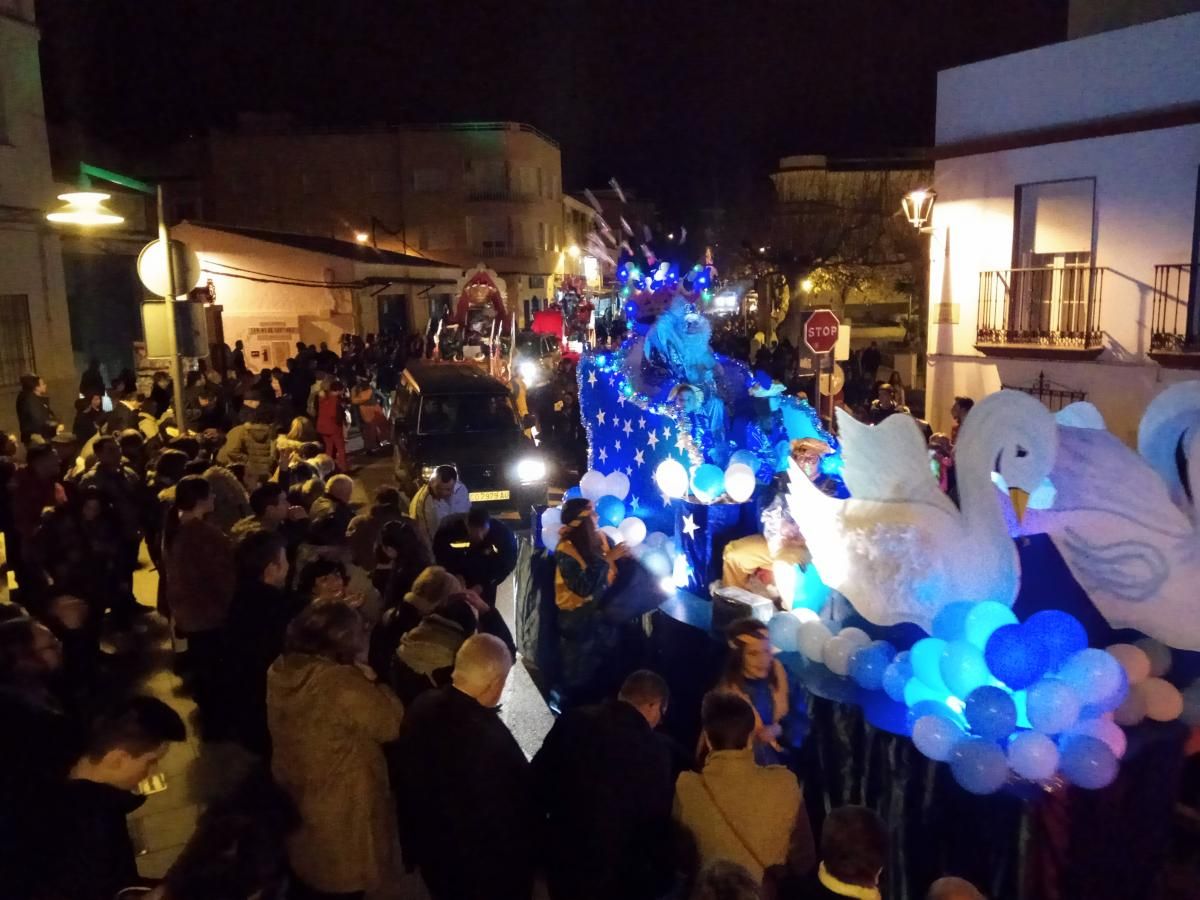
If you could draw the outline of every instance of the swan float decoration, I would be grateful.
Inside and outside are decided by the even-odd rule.
[[[1055,493],[1051,508],[1029,511],[1023,531],[1048,533],[1072,573],[1101,614],[1115,628],[1132,627],[1177,649],[1200,650],[1200,538],[1194,492],[1200,485],[1200,382],[1182,382],[1163,391],[1148,406],[1139,429],[1139,456],[1108,431],[1095,428],[1059,427],[1059,455],[1050,476]]]
[[[788,504],[824,583],[846,596],[860,614],[880,626],[912,621],[929,631],[937,611],[950,602],[994,600],[1012,606],[1019,588],[1019,561],[991,475],[998,472],[1009,487],[1019,515],[1029,494],[1049,475],[1057,450],[1056,422],[1043,405],[1028,394],[1001,390],[976,404],[963,425],[955,453],[961,509],[940,491],[931,471],[925,438],[913,418],[895,414],[872,428],[838,410],[840,435],[843,446],[844,478],[852,499],[842,501],[825,496],[794,466],[791,471]]]

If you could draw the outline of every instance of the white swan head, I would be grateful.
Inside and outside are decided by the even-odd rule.
[[[1174,502],[1181,507],[1192,506],[1200,489],[1189,470],[1200,466],[1200,381],[1190,380],[1172,385],[1158,394],[1148,406],[1139,425],[1138,450],[1147,462],[1167,484]]]
[[[1039,401],[1021,391],[1003,390],[986,397],[973,407],[963,425],[955,456],[960,470],[960,491],[964,475],[976,478],[994,473],[1000,476],[1010,493],[1018,516],[1022,514],[1029,495],[1041,485],[1051,471],[1057,451],[1058,439],[1056,420]]]

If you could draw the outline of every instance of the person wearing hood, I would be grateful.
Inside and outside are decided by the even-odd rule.
[[[387,523],[405,518],[401,494],[395,486],[380,486],[376,492],[374,502],[369,509],[356,515],[348,524],[347,531],[355,564],[370,571],[374,569],[376,564],[376,546],[378,539]]]
[[[462,644],[478,630],[478,596],[466,592],[452,594],[441,602],[411,630],[402,636],[393,660],[390,679],[394,690],[407,708],[421,694],[430,689],[450,684],[455,656]]]
[[[275,470],[278,460],[275,427],[271,410],[260,406],[252,409],[248,421],[244,421],[229,431],[217,456],[217,461],[224,466],[242,462],[245,466],[248,478],[261,482],[267,480]]]
[[[398,737],[404,708],[390,688],[377,682],[373,671],[366,664],[367,626],[355,608],[337,600],[316,602],[303,609],[288,625],[282,653],[267,672],[267,718],[273,749],[271,772],[299,809],[302,825],[287,840],[288,859],[298,882],[310,891],[359,897],[390,880],[397,873],[398,851],[396,824],[383,746]]]

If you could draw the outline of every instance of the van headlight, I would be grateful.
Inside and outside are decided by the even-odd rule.
[[[536,382],[539,368],[537,364],[532,361],[526,359],[519,362],[517,368],[520,377],[525,382],[527,387],[532,387]]]
[[[544,481],[546,477],[546,463],[540,458],[531,456],[521,459],[516,466],[516,473],[518,481],[522,483],[530,483]]]

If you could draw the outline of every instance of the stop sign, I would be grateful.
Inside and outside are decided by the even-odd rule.
[[[813,353],[825,353],[831,351],[837,343],[840,321],[830,309],[815,310],[807,320],[804,327],[804,338],[805,342]]]

